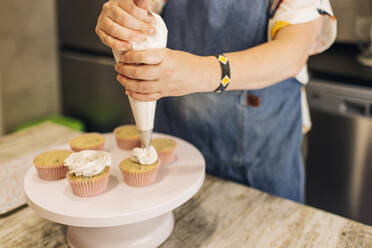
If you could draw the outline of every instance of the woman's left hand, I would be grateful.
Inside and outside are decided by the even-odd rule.
[[[126,94],[134,99],[142,101],[149,101],[156,100],[162,97],[169,96],[177,96],[200,92],[210,91],[209,82],[218,82],[218,63],[211,57],[201,57],[185,52],[165,48],[161,49],[153,49],[133,51],[129,51],[121,55],[120,61],[114,69],[118,72],[117,79],[126,89]],[[217,78],[213,80],[213,74]]]

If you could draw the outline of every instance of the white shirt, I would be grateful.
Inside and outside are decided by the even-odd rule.
[[[330,5],[329,0],[271,0],[271,16],[268,27],[268,33],[269,41],[275,39],[275,36],[278,31],[283,28],[290,25],[310,22],[320,17],[323,17],[323,24],[322,29],[318,36],[310,54],[309,55],[319,54],[329,48],[335,41],[337,33],[337,22]],[[302,90],[302,110],[303,132],[305,133],[309,131],[311,127],[311,122],[308,104],[304,87]],[[309,78],[306,64],[295,78],[304,85],[308,84]]]

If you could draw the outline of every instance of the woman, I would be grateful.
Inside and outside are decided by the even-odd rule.
[[[155,126],[157,131],[164,132],[186,139],[198,147],[206,158],[208,173],[242,183],[276,195],[300,202],[304,202],[304,169],[301,156],[302,128],[302,115],[307,113],[301,110],[301,93],[302,83],[307,83],[306,62],[310,54],[323,51],[331,45],[335,38],[336,23],[331,15],[331,11],[328,0],[261,0],[257,1],[231,0],[206,0],[202,1],[180,0],[168,0],[164,7],[158,1],[155,5],[151,0],[112,0],[104,4],[95,30],[102,42],[115,50],[129,51],[123,54],[116,68],[118,74],[117,79],[126,89],[126,94],[138,100],[148,101],[160,99],[158,103]],[[137,51],[130,51],[130,41],[141,41],[154,32],[151,25],[154,19],[149,10],[154,10],[154,6],[162,11],[162,16],[168,28],[168,48]],[[219,94],[213,91],[225,91]]]

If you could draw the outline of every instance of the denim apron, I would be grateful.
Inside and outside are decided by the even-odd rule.
[[[302,131],[301,108],[301,85],[294,77],[267,88],[259,90],[227,91],[219,94],[209,93],[201,93],[178,97],[167,97],[158,101],[155,125],[155,130],[177,136],[188,141],[197,147],[202,153],[206,160],[207,173],[250,186],[272,194],[299,202],[304,202],[304,171],[301,153]],[[168,0],[163,10],[163,18],[169,30],[168,47],[172,49],[182,50],[201,56],[244,50],[258,45],[267,41],[268,12],[270,0],[204,0],[200,1],[186,0]],[[260,106],[252,107],[247,103],[247,99],[250,94],[260,97]],[[254,73],[247,66],[246,73]],[[234,74],[231,81],[234,85]]]

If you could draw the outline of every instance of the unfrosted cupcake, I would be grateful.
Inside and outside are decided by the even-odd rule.
[[[153,147],[154,147],[158,154],[161,165],[166,165],[171,163],[175,161],[176,157],[176,148],[177,144],[173,139],[167,138],[154,138],[151,143]]]
[[[124,180],[128,185],[133,186],[139,187],[146,186],[152,183],[156,180],[157,175],[159,166],[159,161],[155,149],[152,147],[148,150],[140,148],[134,148],[130,157],[122,161],[119,166],[124,178]]]
[[[116,139],[117,145],[120,149],[126,150],[130,150],[136,147],[140,147],[141,146],[140,135],[135,125],[124,125],[118,127],[114,130],[114,134]]]
[[[48,151],[40,154],[34,158],[33,162],[35,167],[36,167],[38,174],[41,179],[48,180],[54,180],[61,179],[66,177],[67,169],[64,165],[64,162],[67,157],[72,153],[71,151],[63,150],[51,150],[53,151]]]
[[[71,154],[65,161],[65,166],[67,166],[69,170],[67,178],[72,188],[73,193],[78,196],[83,197],[89,197],[97,195],[103,192],[106,188],[108,183],[111,163],[112,161],[111,156],[108,152],[100,151],[87,150]]]
[[[88,133],[74,138],[70,141],[70,145],[71,149],[75,152],[77,152],[85,150],[103,150],[104,146],[105,140],[104,136],[98,133]]]

